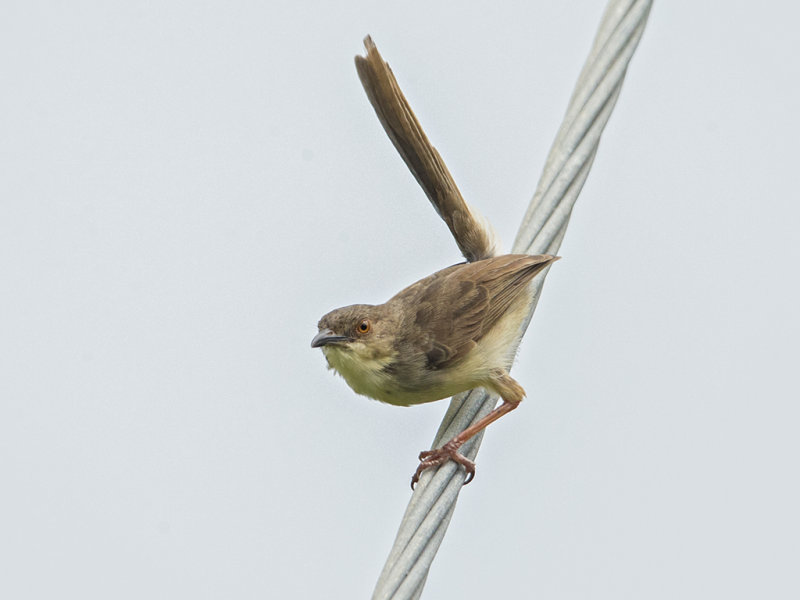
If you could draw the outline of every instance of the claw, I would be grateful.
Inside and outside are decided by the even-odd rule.
[[[461,455],[458,450],[462,444],[452,440],[440,448],[433,450],[424,451],[420,452],[419,457],[420,463],[412,477],[411,486],[413,490],[423,471],[429,468],[441,465],[448,460],[452,460],[464,467],[467,475],[463,485],[470,483],[474,479],[475,471],[475,466],[474,462]]]
[[[475,474],[475,471],[474,464],[472,469],[467,469],[467,477],[462,485],[466,485],[471,482],[474,478]]]

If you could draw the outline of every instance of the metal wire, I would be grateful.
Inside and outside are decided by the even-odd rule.
[[[553,143],[534,196],[524,217],[512,249],[513,253],[556,254],[562,242],[574,204],[591,168],[601,135],[619,95],[628,64],[644,31],[652,0],[610,0],[603,15],[594,42],[571,97],[565,117]],[[464,472],[451,460],[438,468],[425,471],[410,500],[388,558],[374,590],[373,600],[401,600],[420,598],[431,563],[445,534],[464,480]],[[492,410],[498,399],[478,388],[454,397],[441,424],[432,447],[438,447]],[[483,431],[462,446],[462,454],[474,460],[483,437]],[[534,280],[536,295],[529,316],[520,333],[521,338],[533,314],[547,271]]]

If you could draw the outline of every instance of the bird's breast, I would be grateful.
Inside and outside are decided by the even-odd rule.
[[[425,403],[441,399],[467,389],[461,385],[452,386],[455,382],[443,372],[431,371],[424,368],[421,354],[413,365],[405,361],[399,361],[397,356],[378,357],[361,354],[351,348],[346,349],[327,345],[323,350],[327,359],[329,367],[338,373],[356,393],[390,404],[404,406]]]
[[[388,389],[391,394],[391,378],[390,369],[386,369],[392,362],[392,356],[381,357],[371,356],[359,353],[349,348],[345,349],[327,345],[323,350],[330,367],[343,377],[348,384],[356,393],[383,401]]]

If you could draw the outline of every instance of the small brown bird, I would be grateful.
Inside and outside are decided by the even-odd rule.
[[[319,332],[310,343],[312,347],[321,347],[331,369],[339,373],[355,392],[394,405],[408,406],[442,399],[476,387],[483,387],[499,395],[504,401],[499,407],[438,449],[420,453],[420,465],[412,478],[412,489],[423,471],[451,459],[465,467],[467,474],[465,485],[474,478],[475,464],[457,451],[463,443],[504,414],[516,408],[525,395],[524,389],[508,374],[515,355],[515,345],[532,299],[531,279],[559,257],[545,255],[502,255],[497,257],[450,266],[414,283],[382,305],[357,304],[333,310],[318,321]]]

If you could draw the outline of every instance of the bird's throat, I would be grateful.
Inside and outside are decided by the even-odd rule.
[[[327,346],[323,348],[329,367],[342,376],[348,384],[356,393],[380,400],[384,400],[387,389],[392,387],[385,367],[392,363],[394,357],[390,355],[382,356],[376,356],[365,347],[359,347],[364,345],[357,342],[347,347]]]

